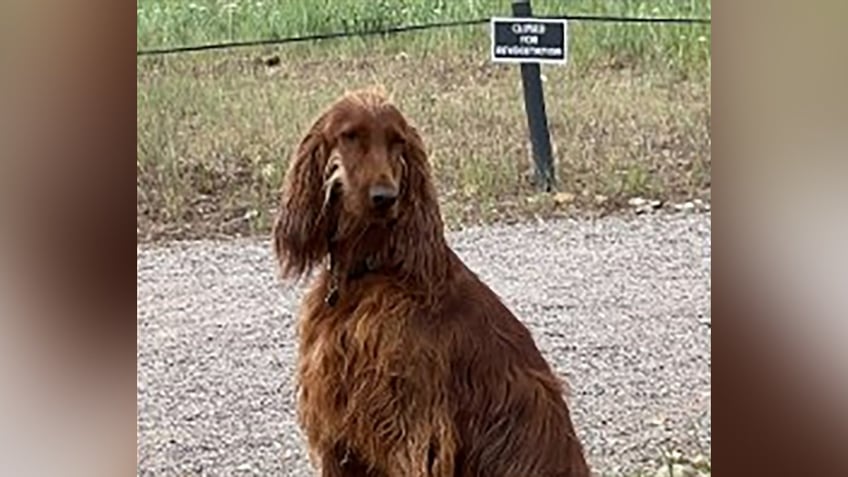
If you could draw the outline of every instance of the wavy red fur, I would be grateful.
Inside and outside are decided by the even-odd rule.
[[[563,386],[537,348],[528,330],[451,250],[445,240],[435,189],[421,136],[380,91],[368,90],[348,93],[320,116],[302,141],[288,171],[274,233],[275,250],[284,276],[301,276],[321,267],[301,306],[299,326],[299,416],[312,456],[324,476],[584,477],[590,474],[563,395]],[[373,210],[375,184],[398,193],[392,209]],[[353,273],[359,263],[372,263],[363,274]],[[327,303],[335,290],[338,299]],[[332,269],[323,266],[332,257]]]

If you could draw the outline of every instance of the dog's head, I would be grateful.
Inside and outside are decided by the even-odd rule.
[[[357,236],[375,238],[367,231],[378,229],[386,232],[375,236],[384,241],[412,238],[404,235],[421,234],[421,238],[432,233],[441,234],[441,222],[424,146],[418,133],[379,89],[369,89],[348,93],[331,105],[314,123],[301,142],[290,164],[285,180],[279,213],[274,227],[275,249],[285,276],[299,276],[311,269],[327,255],[330,241],[343,241]]]
[[[346,96],[334,105],[323,129],[323,134],[328,152],[328,160],[324,170],[324,203],[328,204],[337,199],[344,212],[360,221],[384,221],[396,218],[398,211],[397,205],[410,144],[415,148],[414,141],[410,140],[410,129],[400,112],[381,95],[371,91],[365,91]]]

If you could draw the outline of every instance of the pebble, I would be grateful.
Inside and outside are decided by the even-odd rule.
[[[456,252],[528,327],[544,356],[568,384],[572,417],[594,471],[652,475],[669,445],[690,456],[703,451],[709,458],[711,437],[711,354],[710,315],[711,218],[709,213],[612,216],[588,220],[564,219],[470,228],[447,235]],[[305,285],[279,282],[268,237],[225,241],[176,242],[164,245],[140,245],[137,249],[137,329],[138,475],[265,475],[297,477],[315,476],[296,418],[294,376],[297,339],[295,318]],[[179,445],[167,445],[170,438],[178,439]]]

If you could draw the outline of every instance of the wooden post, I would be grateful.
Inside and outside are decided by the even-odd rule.
[[[548,193],[555,188],[555,178],[549,130],[545,106],[539,63],[531,63],[524,62],[520,64],[525,104],[535,166],[535,185]],[[512,5],[513,14],[517,17],[532,17],[532,11],[530,0],[515,0]]]

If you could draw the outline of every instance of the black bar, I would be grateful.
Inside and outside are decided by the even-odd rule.
[[[540,63],[528,63],[522,62],[520,66],[523,86],[525,105],[534,159],[536,167],[534,184],[547,192],[553,191],[555,180],[549,131],[540,72]],[[517,17],[532,17],[532,11],[530,0],[515,0],[512,5],[513,14]]]

